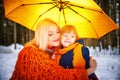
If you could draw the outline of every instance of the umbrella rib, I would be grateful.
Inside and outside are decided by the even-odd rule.
[[[79,15],[85,19],[89,22],[91,22],[91,21],[87,19],[87,18],[80,14],[76,11],[70,7],[66,5],[68,8],[74,12]]]
[[[35,24],[42,15],[43,15],[52,9],[56,7],[56,5],[54,5],[54,6],[50,8],[44,12],[40,15],[39,16],[36,20],[35,23],[34,23],[32,28],[31,28],[32,30]]]
[[[93,24],[91,22],[92,27],[96,34],[97,38],[99,38],[99,36],[94,27],[93,28]]]
[[[58,23],[58,25],[60,21],[61,11],[59,13]]]
[[[86,8],[82,6],[76,5],[69,3],[70,7],[71,6],[77,7],[89,10],[98,12],[103,13],[103,12],[98,10],[87,8]]]
[[[43,3],[37,3],[27,4],[23,4],[19,6],[14,9],[15,10],[21,6],[25,6],[32,5],[43,4],[53,4],[57,2],[45,2]],[[9,14],[9,13],[8,12],[8,14]]]
[[[89,20],[80,14],[76,11],[70,7],[66,5],[69,9],[76,13],[88,21],[92,26],[98,37],[99,37],[94,27],[93,26],[93,25],[90,20]]]
[[[52,4],[56,2],[44,2],[42,3],[36,3],[26,4],[22,4],[22,6],[32,5],[43,4]]]
[[[65,22],[65,25],[67,23],[65,15],[65,12],[63,8],[63,14]]]

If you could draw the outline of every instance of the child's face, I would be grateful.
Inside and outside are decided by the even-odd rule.
[[[65,33],[61,35],[61,43],[63,46],[64,47],[70,46],[69,45],[74,43],[76,39],[76,37],[73,32],[69,32],[71,33]]]

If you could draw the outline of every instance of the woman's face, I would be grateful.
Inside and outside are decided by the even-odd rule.
[[[63,46],[64,47],[70,46],[69,45],[74,43],[76,39],[76,37],[73,32],[69,32],[71,33],[65,33],[61,35],[61,43]]]
[[[58,27],[56,26],[50,26],[48,29],[48,46],[50,47],[57,46],[61,43],[59,41],[60,39],[60,31]]]

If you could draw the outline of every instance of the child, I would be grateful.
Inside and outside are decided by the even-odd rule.
[[[70,68],[70,69],[79,67],[83,68],[87,68],[85,69],[89,68],[89,59],[90,61],[89,57],[90,59],[89,55],[89,51],[88,48],[83,45],[83,41],[81,38],[80,40],[77,32],[74,26],[72,25],[65,25],[61,30],[61,42],[62,48],[63,49],[59,50],[60,55],[58,55],[56,59],[60,66],[63,66],[65,68]],[[89,80],[98,80],[98,79],[94,73],[90,75],[89,76]]]

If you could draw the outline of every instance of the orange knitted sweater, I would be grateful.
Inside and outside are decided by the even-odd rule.
[[[88,78],[87,71],[84,69],[65,69],[61,67],[54,61],[50,59],[48,54],[47,54],[43,51],[33,46],[26,46],[28,47],[24,47],[20,52],[18,56],[18,59],[15,66],[15,69],[10,80],[88,80]]]

